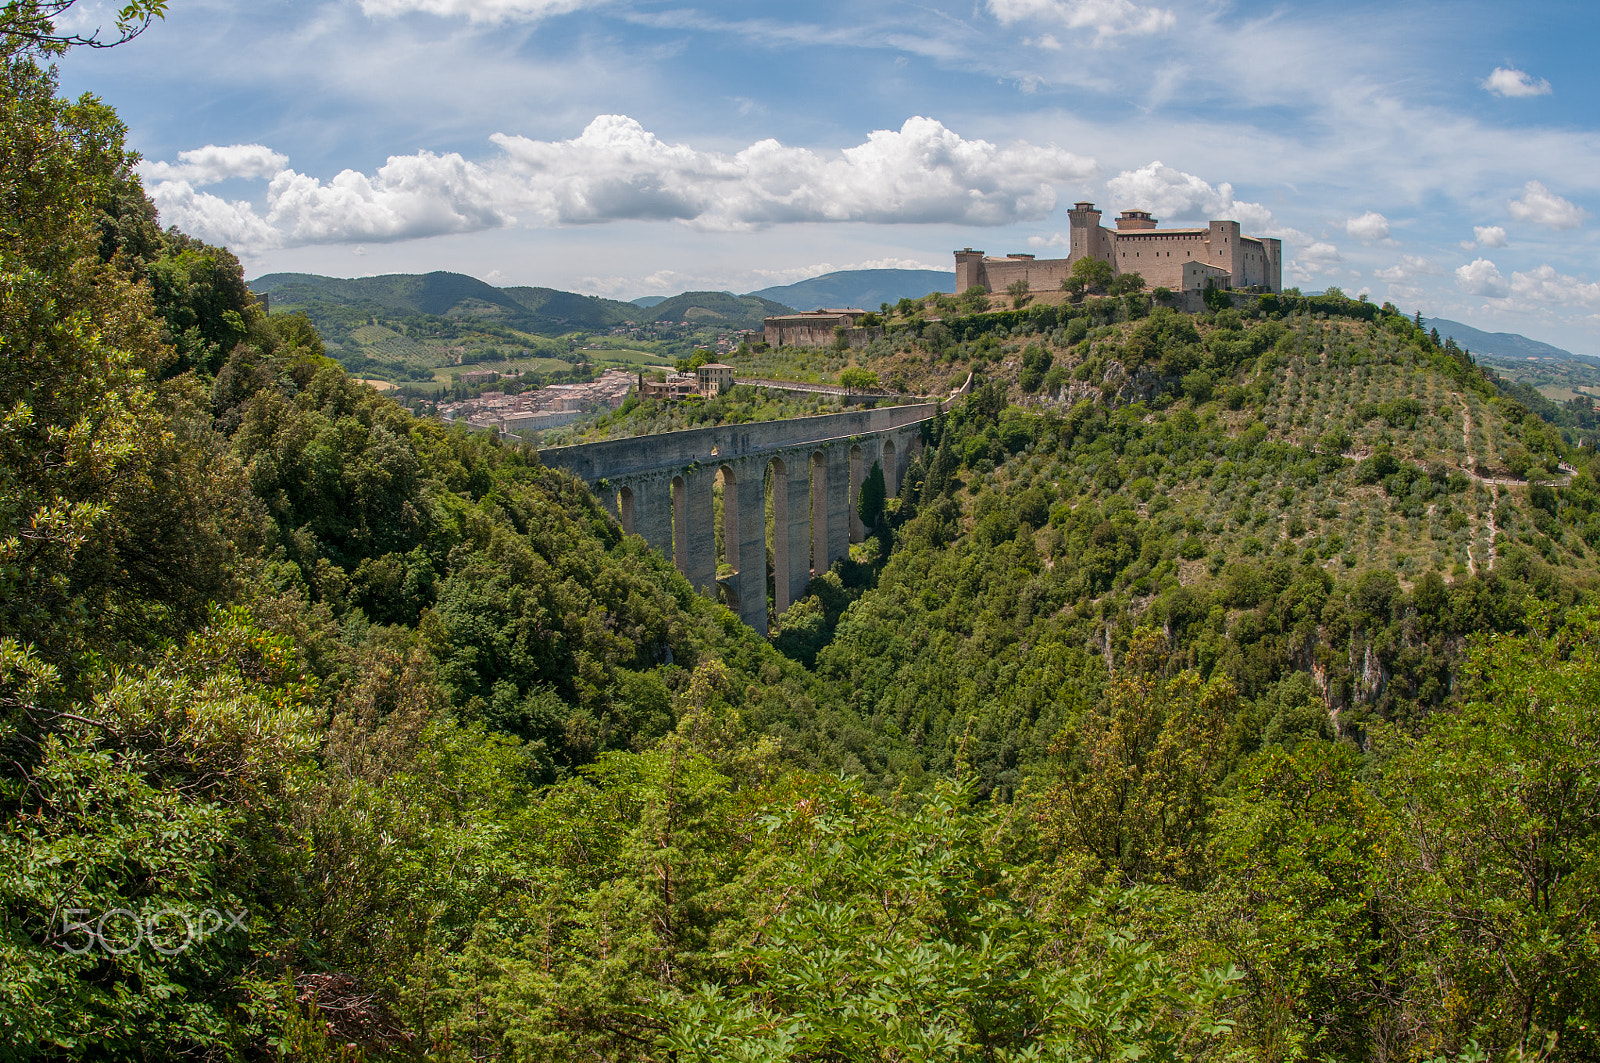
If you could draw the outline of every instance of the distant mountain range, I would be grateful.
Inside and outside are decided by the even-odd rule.
[[[390,275],[349,279],[292,273],[267,274],[248,283],[253,291],[270,295],[274,308],[305,309],[321,327],[325,318],[365,313],[376,317],[408,313],[491,321],[515,329],[538,334],[558,334],[576,329],[602,329],[630,322],[678,321],[743,328],[759,328],[765,316],[792,312],[790,305],[752,296],[735,296],[725,292],[687,292],[673,297],[633,303],[538,287],[497,287],[467,275],[442,271],[421,275]]]
[[[918,298],[933,292],[954,292],[955,276],[953,268],[949,271],[894,269],[855,270],[838,271],[787,285],[766,288],[747,294],[805,310],[852,307],[875,310],[883,303],[895,303],[902,298]]]
[[[788,285],[770,287],[740,296],[727,292],[687,292],[674,296],[646,296],[627,302],[538,287],[497,287],[467,275],[443,271],[420,275],[389,275],[348,279],[298,273],[272,273],[248,282],[253,291],[270,295],[274,308],[305,309],[320,326],[325,319],[365,315],[376,319],[410,313],[479,320],[533,333],[555,335],[578,329],[604,329],[628,322],[684,321],[737,328],[759,328],[766,316],[825,307],[876,308],[883,303],[954,290],[954,271],[879,269],[838,271]]]
[[[1441,318],[1424,318],[1425,327],[1438,330],[1441,338],[1454,338],[1458,345],[1470,351],[1477,357],[1486,356],[1525,361],[1529,359],[1560,361],[1578,361],[1600,366],[1600,359],[1584,355],[1578,355],[1561,348],[1517,334],[1485,332],[1462,323]]]

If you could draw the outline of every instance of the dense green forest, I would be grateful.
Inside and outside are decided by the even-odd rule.
[[[891,334],[882,357],[984,373],[982,386],[932,424],[900,493],[866,513],[874,532],[763,637],[704,597],[535,452],[419,419],[344,373],[306,316],[261,312],[230,253],[159,228],[110,107],[59,98],[34,6],[0,13],[6,63],[0,122],[0,1024],[1,1059],[618,1060],[1585,1060],[1600,1054],[1600,736],[1599,487],[1593,453],[1500,392],[1490,378],[1392,309],[1343,299],[1277,300],[1187,318],[1131,297],[929,323]]]

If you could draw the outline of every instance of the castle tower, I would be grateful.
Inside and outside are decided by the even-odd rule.
[[[964,293],[972,286],[986,287],[983,266],[984,253],[980,250],[976,251],[969,247],[955,252],[956,266],[956,294]]]
[[[1275,292],[1282,292],[1282,240],[1275,238],[1262,238],[1261,240],[1267,260],[1267,265],[1265,283],[1269,290]]]
[[[1236,221],[1214,220],[1209,222],[1209,253],[1206,264],[1229,271],[1232,285],[1242,286],[1243,270],[1243,250],[1240,224]]]
[[[1075,261],[1088,256],[1105,258],[1100,221],[1102,214],[1092,202],[1080,201],[1068,213],[1070,228],[1070,245],[1069,260]]]

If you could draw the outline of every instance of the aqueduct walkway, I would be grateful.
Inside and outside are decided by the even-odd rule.
[[[809,579],[848,553],[849,544],[864,537],[856,506],[861,486],[874,464],[882,466],[888,496],[896,494],[913,448],[920,446],[921,424],[939,411],[936,403],[699,429],[546,449],[539,454],[545,465],[566,469],[589,484],[627,532],[638,534],[673,560],[678,570],[702,593],[714,596],[720,582],[743,621],[759,631],[767,631],[768,482],[770,486],[773,601],[778,614],[803,595]],[[719,581],[712,486],[720,479],[723,485],[724,560],[735,573]]]

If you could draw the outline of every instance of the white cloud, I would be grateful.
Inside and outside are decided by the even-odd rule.
[[[931,118],[909,118],[899,130],[874,130],[865,142],[829,157],[767,139],[730,156],[662,142],[629,117],[611,115],[596,118],[578,139],[551,143],[501,135],[490,138],[507,153],[506,171],[524,184],[535,212],[552,225],[630,218],[674,218],[712,229],[738,229],[801,221],[936,222],[994,225],[1042,217],[1056,205],[1055,183],[1085,178],[1096,170],[1095,162],[1057,149],[1023,144],[1004,149],[983,140],[966,140]]]
[[[361,10],[370,17],[394,17],[414,12],[446,17],[465,17],[474,22],[531,21],[575,11],[587,7],[601,6],[594,0],[360,0]]]
[[[1489,76],[1480,82],[1481,87],[1494,94],[1504,97],[1527,97],[1551,94],[1552,89],[1550,83],[1543,79],[1535,79],[1525,72],[1514,68],[1497,67]]]
[[[1345,224],[1346,232],[1352,237],[1366,243],[1372,243],[1387,239],[1390,235],[1390,223],[1384,215],[1373,211],[1368,211],[1358,217],[1348,219]]]
[[[1517,297],[1555,304],[1582,306],[1600,306],[1600,283],[1586,282],[1578,278],[1558,273],[1550,264],[1544,264],[1528,272],[1517,271],[1512,274],[1511,293]]]
[[[1419,256],[1407,254],[1402,256],[1399,262],[1389,268],[1374,270],[1373,277],[1393,284],[1420,276],[1440,276],[1445,272],[1442,268],[1428,260]]]
[[[1128,0],[986,0],[989,11],[1003,24],[1029,20],[1062,22],[1068,29],[1094,29],[1096,44],[1105,44],[1122,35],[1146,35],[1159,33],[1172,29],[1176,24],[1176,17],[1169,9],[1141,6]]]
[[[286,168],[276,173],[267,189],[264,219],[248,205],[197,195],[179,179],[158,183],[151,195],[194,233],[252,248],[357,241],[390,241],[527,224],[553,226],[632,220],[675,220],[708,230],[744,230],[791,222],[1006,224],[1045,216],[1056,206],[1056,183],[1082,180],[1096,172],[1095,160],[1025,143],[1003,148],[984,140],[966,140],[934,119],[912,117],[898,130],[874,130],[864,143],[826,155],[766,139],[732,155],[664,142],[627,116],[601,115],[571,141],[541,141],[498,133],[490,138],[503,154],[481,165],[454,153],[393,156],[371,176],[347,169],[327,182]]]
[[[343,242],[360,239],[377,241],[414,238],[494,228],[514,224],[499,183],[488,171],[455,153],[440,155],[424,152],[409,156],[392,156],[372,177],[346,169],[327,183],[293,171],[282,172],[268,185],[268,221],[287,244]]]
[[[1296,256],[1297,261],[1317,269],[1327,269],[1343,261],[1342,257],[1336,246],[1326,242],[1316,241],[1298,250]]]
[[[1467,294],[1492,298],[1503,298],[1508,295],[1511,289],[1494,262],[1480,257],[1471,263],[1458,267],[1455,271],[1457,285]]]
[[[1119,209],[1148,209],[1161,218],[1176,220],[1201,220],[1222,219],[1239,221],[1249,235],[1276,237],[1304,244],[1313,242],[1308,235],[1278,223],[1269,209],[1258,203],[1235,200],[1233,186],[1226,182],[1214,186],[1199,176],[1170,167],[1157,160],[1136,170],[1124,171],[1106,183]]]
[[[230,202],[210,193],[196,192],[187,181],[178,180],[158,183],[149,192],[164,225],[177,227],[184,232],[236,248],[252,249],[277,246],[280,242],[278,233],[265,221],[258,216],[250,203],[243,201]]]
[[[1507,234],[1505,228],[1498,226],[1474,226],[1475,245],[1484,248],[1500,248],[1506,246],[1507,240]],[[1473,244],[1468,244],[1469,249]]]
[[[147,181],[184,181],[192,185],[212,184],[231,178],[259,179],[274,176],[288,164],[288,157],[260,144],[238,144],[226,146],[209,145],[179,153],[177,163],[142,161],[137,170]]]
[[[1556,230],[1565,230],[1579,227],[1588,212],[1549,190],[1539,181],[1528,181],[1521,198],[1511,200],[1507,207],[1513,217],[1520,221],[1531,222]]]

